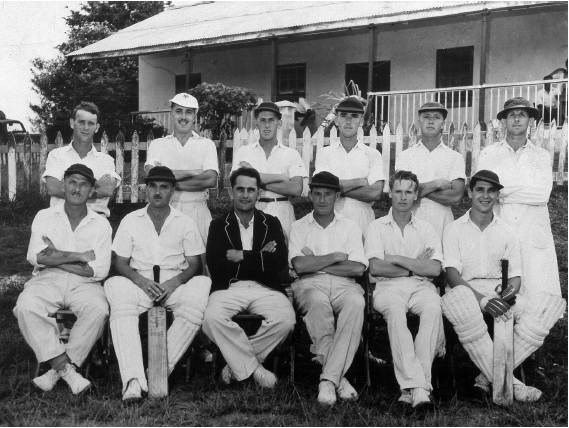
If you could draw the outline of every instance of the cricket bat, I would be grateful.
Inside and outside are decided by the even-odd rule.
[[[507,322],[500,319],[494,321],[494,341],[493,370],[493,402],[498,405],[509,406],[513,404],[513,374],[514,366],[513,343],[513,316]],[[508,260],[502,260],[502,290],[506,289],[508,285]]]
[[[155,306],[148,311],[148,396],[151,398],[160,398],[168,396],[168,375],[167,352],[166,317],[166,309],[161,306]],[[154,281],[160,284],[160,265],[153,266]]]

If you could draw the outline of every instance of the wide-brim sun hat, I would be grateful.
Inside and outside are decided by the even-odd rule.
[[[538,121],[539,115],[538,110],[531,105],[529,101],[522,97],[516,97],[506,101],[504,104],[504,108],[497,115],[497,120],[506,119],[508,111],[515,109],[524,109],[528,112],[529,116]]]

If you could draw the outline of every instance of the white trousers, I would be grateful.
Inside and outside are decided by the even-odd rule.
[[[152,308],[154,304],[145,292],[127,278],[119,276],[114,276],[106,281],[104,289],[111,308],[110,324],[113,340],[123,384],[123,393],[131,379],[137,379],[144,391],[148,390],[146,376],[144,371],[140,335],[138,327],[138,316]],[[178,287],[172,294],[165,303],[165,307],[173,312],[174,320],[167,333],[168,368],[170,374],[176,364],[187,349],[201,326],[211,284],[210,278],[203,276],[196,276],[188,282]],[[179,274],[181,271],[167,270],[161,270],[161,283]],[[139,271],[145,278],[152,278],[152,271]]]
[[[232,284],[227,290],[219,290],[211,294],[204,317],[203,331],[219,348],[236,379],[240,381],[248,378],[267,357],[272,350],[286,339],[293,329],[295,322],[295,314],[289,299],[282,293],[263,286],[253,281],[240,281]],[[254,314],[262,315],[264,318],[258,331],[251,337],[247,337],[242,328],[232,320],[232,317],[244,311]]]
[[[416,278],[408,283],[399,283],[395,286],[382,286],[380,282],[376,286],[373,301],[374,308],[384,316],[388,326],[388,332],[396,377],[401,389],[421,387],[432,391],[431,376],[431,369],[434,358],[437,353],[444,354],[444,336],[440,298],[434,285],[427,281],[418,284]],[[412,336],[407,326],[407,312],[418,315],[420,319],[419,330],[414,342]]]
[[[194,221],[205,244],[207,240],[210,224],[212,219],[211,214],[207,206],[207,200],[195,201],[183,201],[183,195],[179,198],[175,198],[176,194],[181,192],[176,192],[170,203],[176,209],[188,216]]]
[[[356,200],[352,198],[340,197],[335,204],[335,210],[344,216],[354,221],[358,225],[364,237],[370,223],[375,220],[375,214],[370,204]]]
[[[363,296],[364,292],[360,285],[350,278],[346,278],[328,274],[315,274],[303,278],[293,283],[292,287],[296,306],[302,315],[316,352],[317,357],[323,368],[320,379],[331,381],[338,387],[342,378],[350,367],[360,342],[364,316],[365,301]]]
[[[105,324],[109,314],[109,307],[102,287],[99,282],[93,282],[83,277],[57,269],[45,269],[26,283],[23,291],[19,296],[13,312],[18,320],[19,327],[26,341],[34,352],[39,362],[45,362],[65,353],[75,365],[81,366],[97,340],[102,336]],[[77,320],[70,332],[68,343],[64,344],[59,341],[59,330],[56,319],[48,316],[56,313],[60,309],[69,309],[77,316]]]
[[[287,242],[290,236],[290,232],[292,223],[296,220],[292,204],[288,201],[279,201],[275,202],[257,202],[256,208],[266,213],[277,217],[279,220],[283,229]]]

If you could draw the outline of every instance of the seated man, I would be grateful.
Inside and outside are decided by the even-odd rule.
[[[65,380],[76,395],[86,391],[91,383],[76,372],[76,368],[81,366],[96,342],[102,335],[109,312],[101,282],[109,272],[111,257],[111,227],[106,219],[87,207],[87,202],[94,191],[95,178],[91,169],[83,164],[73,164],[63,173],[63,189],[64,203],[39,211],[33,222],[27,258],[34,267],[33,277],[26,283],[13,311],[25,340],[33,350],[39,362],[50,362],[51,370],[33,380],[34,385],[46,392],[51,390],[61,377]],[[64,308],[69,309],[77,316],[77,321],[71,331],[67,345],[60,341],[56,319],[49,316]]]
[[[378,280],[373,297],[373,307],[383,315],[388,325],[388,332],[396,377],[402,392],[399,401],[410,404],[415,408],[430,404],[431,380],[431,366],[437,351],[444,355],[444,336],[439,295],[431,280],[441,273],[442,248],[439,236],[431,224],[416,217],[412,210],[414,201],[418,198],[419,183],[416,175],[409,171],[399,170],[391,178],[389,195],[392,201],[392,207],[387,215],[372,222],[369,227],[365,240],[366,256],[369,260],[370,272]],[[407,325],[407,311],[420,316],[419,330],[414,342]]]
[[[442,299],[443,312],[453,325],[461,342],[472,360],[482,372],[476,379],[475,386],[489,393],[493,374],[493,345],[481,312],[488,312],[495,318],[509,318],[514,315],[514,357],[515,367],[520,364],[540,346],[551,328],[564,313],[566,304],[562,298],[546,292],[540,292],[532,296],[531,303],[519,293],[521,285],[521,255],[518,239],[513,229],[492,212],[498,200],[501,185],[497,174],[487,170],[480,170],[471,179],[468,192],[473,207],[463,216],[446,227],[444,234],[444,265],[451,290]],[[514,398],[519,401],[537,401],[541,396],[541,391],[525,385],[514,377]],[[500,287],[501,271],[501,259],[509,259],[508,287],[500,292],[495,291]]]
[[[336,390],[340,399],[348,401],[357,399],[357,393],[344,376],[352,362],[360,341],[364,315],[365,302],[361,286],[355,282],[354,277],[361,276],[368,265],[363,249],[362,232],[355,222],[335,212],[334,207],[341,194],[340,180],[336,176],[326,171],[315,174],[310,185],[309,197],[314,207],[314,211],[292,224],[289,257],[291,266],[301,278],[292,285],[296,305],[301,313],[315,348],[318,361],[324,367],[320,376],[318,403],[325,405],[334,405],[337,399]]]
[[[168,374],[172,372],[176,364],[188,348],[201,326],[212,280],[207,277],[196,275],[202,270],[200,256],[205,250],[200,234],[193,220],[172,207],[169,203],[175,188],[176,179],[170,168],[158,166],[151,169],[145,179],[148,206],[127,215],[121,222],[113,243],[114,265],[120,276],[111,277],[105,284],[105,293],[111,307],[110,326],[122,380],[124,401],[141,400],[141,391],[149,391],[143,365],[138,316],[151,308],[157,303],[173,311],[174,320],[167,333]],[[153,280],[153,265],[160,266],[160,284]]]
[[[287,248],[283,231],[279,219],[254,208],[260,192],[261,178],[255,169],[243,167],[233,172],[230,177],[233,209],[211,222],[207,242],[206,257],[212,279],[212,292],[204,317],[203,331],[219,348],[227,363],[222,372],[223,381],[229,384],[233,379],[241,381],[253,376],[256,383],[265,388],[274,388],[277,382],[276,376],[261,365],[272,350],[287,338],[295,325],[295,313],[280,282],[278,273],[287,267]],[[247,337],[245,333],[231,318],[244,311],[265,317],[259,329],[252,337]]]

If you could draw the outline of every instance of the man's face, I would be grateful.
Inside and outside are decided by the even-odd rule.
[[[349,138],[356,136],[359,128],[363,123],[363,114],[354,112],[338,111],[336,117],[335,122],[339,130],[340,135],[344,137]]]
[[[259,195],[259,189],[256,178],[241,175],[236,178],[235,184],[232,188],[232,196],[234,207],[237,211],[244,212],[249,212],[254,209]]]
[[[418,198],[418,190],[415,183],[411,180],[404,179],[402,180],[395,180],[395,181],[389,195],[392,201],[393,210],[404,213],[412,209],[413,203]]]
[[[182,134],[186,134],[191,133],[196,113],[196,109],[193,108],[183,107],[177,104],[173,104],[171,110],[174,126],[176,132]]]
[[[419,113],[419,125],[421,129],[421,135],[428,137],[436,137],[440,134],[445,122],[442,112],[434,110],[435,111],[427,111]]]
[[[64,180],[63,184],[64,198],[66,202],[72,205],[77,206],[85,205],[89,197],[94,190],[90,180],[80,174],[69,174]]]
[[[468,189],[468,194],[472,201],[472,209],[481,213],[487,213],[492,211],[495,203],[498,199],[499,191],[494,184],[477,179],[472,190]]]
[[[340,193],[332,189],[320,187],[315,187],[310,190],[308,195],[310,200],[313,204],[314,211],[317,215],[321,216],[325,216],[330,214],[333,212],[336,200],[340,197]]]
[[[522,136],[526,135],[531,119],[526,109],[515,109],[508,111],[505,119],[501,119],[505,122],[508,136]]]
[[[92,143],[94,135],[99,129],[99,125],[97,122],[97,115],[91,113],[84,110],[78,110],[74,118],[70,119],[70,125],[73,130],[73,141],[81,143]]]
[[[169,205],[170,200],[175,188],[172,182],[165,181],[150,181],[146,186],[146,194],[148,202],[153,208],[163,208]]]
[[[262,140],[266,141],[270,141],[275,138],[277,133],[277,129],[281,127],[282,121],[278,119],[276,113],[268,111],[261,111],[258,115],[256,119],[256,125],[259,130],[259,135]]]

